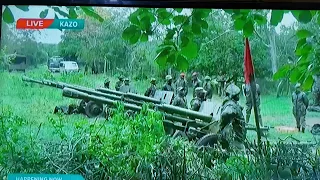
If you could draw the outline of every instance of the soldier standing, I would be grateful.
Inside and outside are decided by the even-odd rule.
[[[147,90],[144,95],[148,97],[152,97],[153,98],[155,94],[157,89],[156,86],[156,79],[155,78],[151,78],[151,82],[150,80],[151,85]]]
[[[123,76],[119,76],[119,78],[117,79],[120,79],[116,82],[115,89],[117,91],[119,91],[121,86],[123,86]]]
[[[196,97],[196,94],[195,89],[199,87],[202,87],[202,83],[201,80],[198,79],[198,73],[196,72],[195,71],[192,75],[193,90],[193,97]]]
[[[224,95],[225,86],[226,78],[224,74],[223,74],[221,70],[217,79],[218,83],[218,94],[220,97]]]
[[[128,78],[125,78],[124,81],[124,85],[120,87],[119,91],[125,93],[135,93],[135,92],[134,88],[130,85],[130,82]]]
[[[166,91],[173,91],[174,93],[174,89],[172,85],[172,76],[171,75],[167,75],[166,77],[166,81],[167,81],[165,85],[163,86],[163,90]]]
[[[309,102],[307,97],[305,93],[301,91],[301,84],[299,83],[298,82],[295,86],[295,91],[292,95],[293,110],[293,114],[296,120],[296,124],[299,131],[300,133],[300,128],[302,128],[302,132],[304,133],[306,125],[305,119],[306,113],[306,111],[309,105]]]
[[[250,119],[251,111],[252,111],[253,103],[251,88],[249,84],[246,84],[244,88],[244,94],[246,98],[246,123],[248,123]],[[260,106],[260,88],[258,84],[256,84],[256,96],[255,94],[256,100],[256,104],[258,112],[257,111],[258,115],[260,126],[263,126],[262,121]]]
[[[213,93],[213,90],[211,82],[211,78],[208,76],[205,77],[205,82],[203,87],[206,92],[207,92],[205,96],[205,100],[207,100],[211,101]]]
[[[178,90],[178,96],[175,97],[172,104],[173,106],[177,106],[183,108],[187,108],[187,101],[185,97],[185,92],[184,87],[179,87],[177,88]]]
[[[246,137],[245,120],[242,112],[243,108],[240,106],[238,102],[240,98],[240,92],[241,92],[240,88],[233,84],[230,84],[226,89],[226,98],[223,102],[221,107],[220,124],[219,131],[224,139],[228,141],[231,146],[238,149],[244,150],[244,146],[243,142],[244,142]]]
[[[175,86],[176,84],[176,94],[179,94],[178,88],[181,87],[183,87],[184,91],[184,96],[187,96],[188,92],[188,90],[187,83],[185,79],[185,75],[186,74],[182,73],[180,74],[180,78],[177,80]]]
[[[110,80],[107,78],[104,82],[104,88],[110,89]]]
[[[198,87],[195,89],[196,95],[196,96],[191,102],[191,109],[194,111],[199,111],[202,103],[205,99],[205,96],[206,92],[202,87]]]

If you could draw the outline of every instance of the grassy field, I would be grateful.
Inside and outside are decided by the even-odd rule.
[[[77,100],[62,97],[62,90],[24,82],[21,79],[24,74],[15,72],[14,73],[2,72],[0,73],[1,81],[0,95],[1,97],[1,106],[12,109],[15,114],[26,119],[37,127],[38,127],[40,123],[45,126],[50,119],[56,119],[58,116],[53,114],[54,107],[60,105],[67,105],[71,103],[77,103]],[[261,108],[264,125],[271,126],[284,126],[295,127],[295,121],[291,112],[292,105],[289,97],[275,98],[277,97],[269,95],[267,96],[262,96],[261,103]],[[106,77],[102,75],[85,75],[79,74],[62,76],[58,73],[52,74],[46,71],[45,67],[40,68],[25,72],[27,76],[38,79],[50,79],[94,88],[102,86]],[[306,134],[298,133],[281,133],[272,128],[267,138],[270,140],[274,141],[280,138],[282,139],[290,135],[302,141],[313,141],[313,135],[309,132],[313,122],[320,121],[320,113],[314,113],[308,112],[306,119],[308,126]],[[86,117],[79,115],[72,115],[68,116],[64,116],[65,122],[71,126],[80,119],[85,121]],[[148,86],[148,82],[144,82],[133,82],[134,85],[139,93],[143,93]],[[248,132],[248,139],[253,140],[256,136],[256,132]],[[114,77],[109,77],[111,81],[111,87],[113,88],[117,79]],[[214,101],[221,102],[221,99],[214,95]],[[242,96],[240,104],[244,105],[244,99]],[[254,124],[253,116],[251,118],[250,124]],[[191,96],[189,94],[188,98],[190,103]]]

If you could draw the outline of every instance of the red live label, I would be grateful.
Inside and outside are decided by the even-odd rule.
[[[43,29],[47,28],[53,23],[54,19],[20,19],[17,21],[16,28],[19,29]]]

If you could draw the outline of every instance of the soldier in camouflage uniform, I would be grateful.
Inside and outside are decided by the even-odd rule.
[[[304,133],[306,125],[305,119],[306,113],[306,111],[309,105],[309,102],[307,97],[305,93],[301,91],[300,86],[301,88],[301,84],[299,83],[298,82],[295,86],[295,91],[292,95],[293,110],[293,114],[296,120],[296,124],[299,131],[300,131],[300,128],[302,128],[302,132]]]
[[[164,85],[162,90],[165,91],[173,91],[174,93],[174,89],[172,85],[172,76],[171,75],[167,75],[166,77],[166,81],[167,81],[165,85]]]
[[[205,99],[205,96],[206,92],[202,87],[198,87],[195,89],[196,95],[196,96],[191,102],[191,109],[194,111],[199,111],[202,103]]]
[[[173,106],[177,106],[183,108],[187,108],[187,101],[185,97],[185,92],[184,87],[179,87],[177,88],[178,90],[178,96],[175,97],[172,104]]]
[[[104,88],[110,89],[110,80],[107,78],[104,82]]]
[[[207,100],[211,101],[213,93],[213,90],[211,82],[211,78],[208,76],[205,77],[205,82],[203,87],[206,92],[207,92],[205,96],[205,100]]]
[[[226,89],[226,98],[223,102],[221,108],[221,110],[219,132],[225,140],[227,140],[232,147],[239,149],[244,150],[244,142],[246,137],[245,120],[242,112],[243,108],[243,107],[240,106],[238,102],[240,98],[240,92],[241,92],[240,88],[233,84],[230,84]]]
[[[196,97],[196,93],[195,89],[199,87],[202,87],[202,83],[201,80],[198,79],[198,73],[196,72],[195,71],[192,75],[193,90],[193,97]]]
[[[153,98],[155,94],[157,89],[156,84],[156,79],[155,78],[151,78],[151,82],[150,80],[151,85],[147,90],[144,95],[148,97],[152,97]]]
[[[252,98],[251,88],[249,84],[246,84],[244,88],[244,94],[246,98],[246,123],[248,123],[250,119],[252,108],[253,107]],[[260,111],[260,88],[258,84],[256,84],[256,96],[255,94],[256,100],[256,104],[258,112],[257,111],[258,115],[260,126],[263,126],[262,121],[262,119]]]
[[[121,86],[123,86],[123,76],[121,76],[117,79],[120,79],[116,82],[115,89],[117,91],[119,91]]]
[[[182,73],[181,72],[180,77],[176,82],[175,84],[176,90],[176,94],[179,94],[178,88],[181,87],[183,87],[184,91],[184,95],[185,97],[188,93],[188,90],[187,83],[185,79],[185,75],[186,74]]]
[[[223,71],[220,71],[218,77],[217,75],[218,89],[218,94],[220,97],[224,96],[225,85],[226,81],[226,76],[221,72]]]
[[[124,85],[120,87],[119,91],[125,93],[136,93],[134,88],[130,85],[130,82],[128,78],[125,78],[124,81]]]

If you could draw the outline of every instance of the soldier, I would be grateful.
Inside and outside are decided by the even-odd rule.
[[[175,86],[176,84],[176,94],[179,94],[178,88],[181,87],[183,87],[184,91],[184,96],[187,96],[188,92],[188,90],[187,83],[185,79],[185,75],[186,74],[182,73],[180,74],[180,78],[177,80]]]
[[[292,95],[293,110],[293,114],[296,120],[296,124],[299,131],[300,133],[300,128],[302,128],[302,132],[304,133],[306,125],[305,119],[306,113],[306,111],[309,105],[309,102],[307,97],[305,93],[301,91],[300,86],[301,88],[301,84],[299,83],[298,82],[295,86],[295,91]]]
[[[125,78],[124,81],[124,85],[120,87],[119,91],[125,93],[135,93],[135,92],[134,88],[130,85],[130,82],[128,78]]]
[[[246,84],[244,88],[244,94],[246,98],[246,123],[248,123],[250,119],[251,111],[253,106],[252,99],[253,101],[252,96],[251,89],[249,84]],[[263,126],[262,121],[262,119],[260,111],[260,88],[258,84],[256,84],[256,96],[255,94],[256,100],[256,104],[258,112],[257,111],[258,115],[260,126]]]
[[[155,78],[151,78],[151,82],[150,80],[151,85],[147,90],[144,95],[148,97],[152,97],[153,98],[155,94],[157,89],[156,86],[156,79]]]
[[[230,84],[226,89],[226,98],[223,102],[221,107],[220,124],[219,131],[224,139],[228,141],[230,145],[235,147],[236,148],[244,150],[244,146],[243,142],[244,142],[246,137],[245,120],[242,112],[243,108],[243,107],[240,106],[238,102],[240,98],[240,92],[241,92],[240,88],[233,84]]]
[[[201,80],[198,79],[198,73],[196,72],[195,71],[192,75],[193,90],[193,97],[196,97],[196,94],[195,89],[199,87],[202,87],[202,83]]]
[[[218,77],[217,76],[218,86],[218,94],[221,98],[224,94],[224,90],[225,86],[226,78],[222,71],[220,71]]]
[[[205,82],[203,87],[206,92],[207,92],[205,96],[205,100],[207,100],[211,101],[213,93],[213,90],[211,82],[211,78],[208,76],[205,77]]]
[[[198,87],[195,89],[196,95],[196,96],[191,102],[191,109],[194,111],[199,111],[202,103],[205,99],[205,96],[206,92],[202,87]]]
[[[110,80],[107,78],[104,82],[104,88],[110,89]]]
[[[173,106],[177,106],[183,108],[187,108],[187,101],[185,97],[185,92],[184,87],[179,87],[177,88],[178,90],[178,96],[175,97],[172,104]]]
[[[163,86],[163,90],[166,91],[174,91],[174,89],[172,85],[172,76],[171,75],[167,75],[166,77],[166,81],[167,81],[165,85]]]
[[[119,76],[118,80],[119,79],[120,80],[116,82],[115,89],[117,91],[119,91],[121,86],[123,86],[123,76]]]

